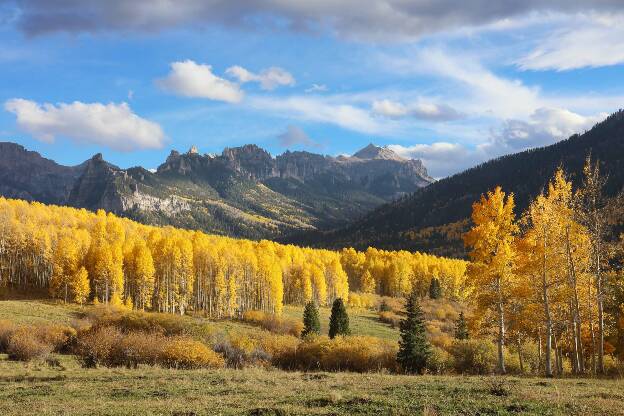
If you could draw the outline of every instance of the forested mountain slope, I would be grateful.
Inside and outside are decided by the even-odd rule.
[[[607,176],[606,195],[613,196],[621,191],[624,184],[624,111],[620,110],[582,135],[576,135],[552,145],[498,158],[437,182],[397,201],[383,205],[346,227],[328,232],[314,232],[297,235],[289,240],[302,244],[327,247],[343,247],[350,246],[361,248],[373,246],[378,248],[420,250],[442,255],[465,256],[461,235],[468,227],[472,204],[479,199],[480,195],[500,184],[505,192],[514,192],[516,200],[516,213],[522,212],[533,197],[539,194],[558,166],[563,166],[575,184],[579,184],[584,163],[588,154],[600,161],[601,170]]]

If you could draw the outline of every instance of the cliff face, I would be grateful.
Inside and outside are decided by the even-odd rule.
[[[287,152],[276,157],[255,145],[224,149],[221,155],[200,155],[195,147],[186,153],[172,152],[155,173],[140,168],[122,169],[104,161],[100,153],[78,167],[64,167],[13,144],[4,144],[0,149],[0,192],[3,196],[23,198],[96,210],[102,209],[150,223],[169,224],[235,236],[257,238],[269,238],[296,231],[342,223],[360,215],[384,202],[427,185],[433,181],[420,161],[404,159],[388,149],[370,145],[351,157],[333,157],[304,152]]]
[[[75,182],[82,172],[84,166],[69,167],[63,166],[42,157],[36,152],[27,150],[23,147],[14,143],[0,142],[0,194],[6,197],[37,201],[54,204],[61,204],[66,201]]]

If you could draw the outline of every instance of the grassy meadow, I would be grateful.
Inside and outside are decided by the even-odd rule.
[[[33,362],[25,363],[8,360],[6,354],[0,354],[0,415],[22,415],[29,409],[37,409],[37,414],[168,415],[301,415],[305,414],[336,415],[373,414],[377,415],[518,414],[553,415],[624,414],[621,403],[624,399],[624,382],[620,380],[580,379],[545,379],[529,377],[410,376],[380,373],[314,372],[282,371],[274,368],[253,367],[240,370],[227,368],[187,370],[162,368],[142,365],[135,369],[98,367],[93,369],[84,369],[73,356],[54,354],[48,362]],[[0,302],[0,318],[26,324],[69,323],[80,318],[89,309],[49,302],[20,300]],[[379,321],[374,311],[354,308],[350,312],[353,333],[397,340],[398,331]],[[207,322],[204,318],[188,318],[202,322],[226,332],[255,332],[264,330],[246,323],[228,320]],[[293,318],[301,316],[302,308],[287,306],[284,315]],[[321,308],[321,320],[325,326],[330,310]]]

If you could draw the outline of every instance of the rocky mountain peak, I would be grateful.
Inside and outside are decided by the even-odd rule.
[[[187,153],[189,154],[193,154],[195,155],[199,154],[197,147],[194,144],[188,151]]]
[[[353,157],[364,160],[379,159],[390,160],[405,161],[406,159],[400,156],[386,146],[381,147],[371,143],[365,147],[354,154]]]

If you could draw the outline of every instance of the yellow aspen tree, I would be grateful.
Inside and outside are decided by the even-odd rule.
[[[477,296],[478,302],[478,307],[495,310],[498,327],[498,369],[501,374],[506,372],[504,357],[505,333],[506,328],[505,317],[505,311],[509,298],[509,286],[514,277],[513,268],[515,256],[514,247],[515,236],[519,230],[515,220],[513,193],[507,196],[499,186],[482,196],[480,201],[473,204],[472,220],[473,226],[464,236],[465,244],[472,249],[469,254],[472,261],[468,268],[468,276]]]

